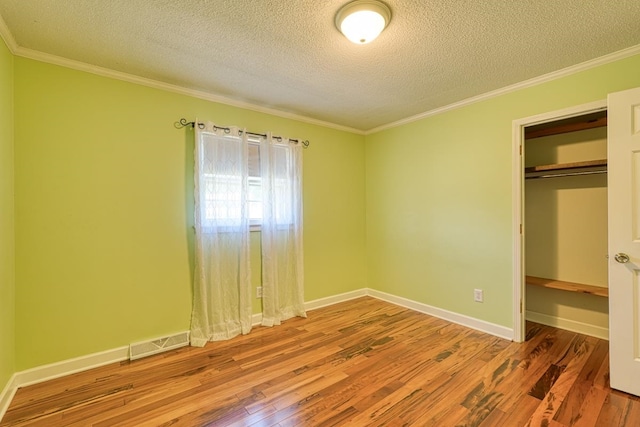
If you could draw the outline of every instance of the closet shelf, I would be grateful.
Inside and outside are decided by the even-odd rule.
[[[607,126],[607,120],[606,111],[602,111],[593,114],[582,116],[578,118],[573,118],[556,122],[552,124],[544,124],[535,126],[525,129],[525,139],[530,139],[561,134]]]
[[[584,175],[606,173],[607,169],[607,159],[598,159],[600,160],[595,160],[575,162],[559,164],[542,165],[525,168],[525,179],[548,178],[567,176]]]
[[[608,296],[608,288],[601,287],[590,285],[543,278],[531,276],[526,276],[525,279],[526,284],[567,291],[576,292],[599,296],[607,298]]]

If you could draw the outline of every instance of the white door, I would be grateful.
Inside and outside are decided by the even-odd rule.
[[[608,101],[608,186],[609,267],[610,379],[611,387],[635,395],[640,395],[640,88],[609,94]]]

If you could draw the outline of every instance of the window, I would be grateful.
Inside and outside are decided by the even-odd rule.
[[[242,207],[241,202],[242,176],[236,169],[225,172],[219,171],[215,173],[204,173],[204,220],[215,221],[220,224],[232,225],[240,221]],[[251,229],[258,229],[261,224],[263,210],[262,185],[262,180],[260,172],[260,150],[259,141],[250,141],[248,148],[248,168],[247,191],[246,197]]]
[[[302,211],[296,207],[301,205],[301,161],[288,142],[265,144],[266,140],[256,138],[245,140],[246,146],[239,144],[241,137],[201,133],[202,155],[199,161],[199,189],[200,211],[199,227],[203,228],[236,230],[248,226],[254,230],[263,228],[265,224],[283,229],[290,227],[298,221]]]

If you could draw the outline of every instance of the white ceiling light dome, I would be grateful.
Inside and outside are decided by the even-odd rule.
[[[335,22],[337,28],[352,42],[358,44],[366,44],[374,40],[386,27],[389,23],[391,18],[391,11],[388,6],[379,1],[373,0],[356,0],[345,5],[340,9],[336,15]]]

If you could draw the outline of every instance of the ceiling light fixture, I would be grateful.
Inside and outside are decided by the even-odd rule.
[[[340,9],[336,15],[335,20],[336,27],[352,42],[358,44],[366,44],[374,40],[386,27],[389,23],[391,18],[391,10],[382,2],[374,0],[356,0],[345,5]]]

